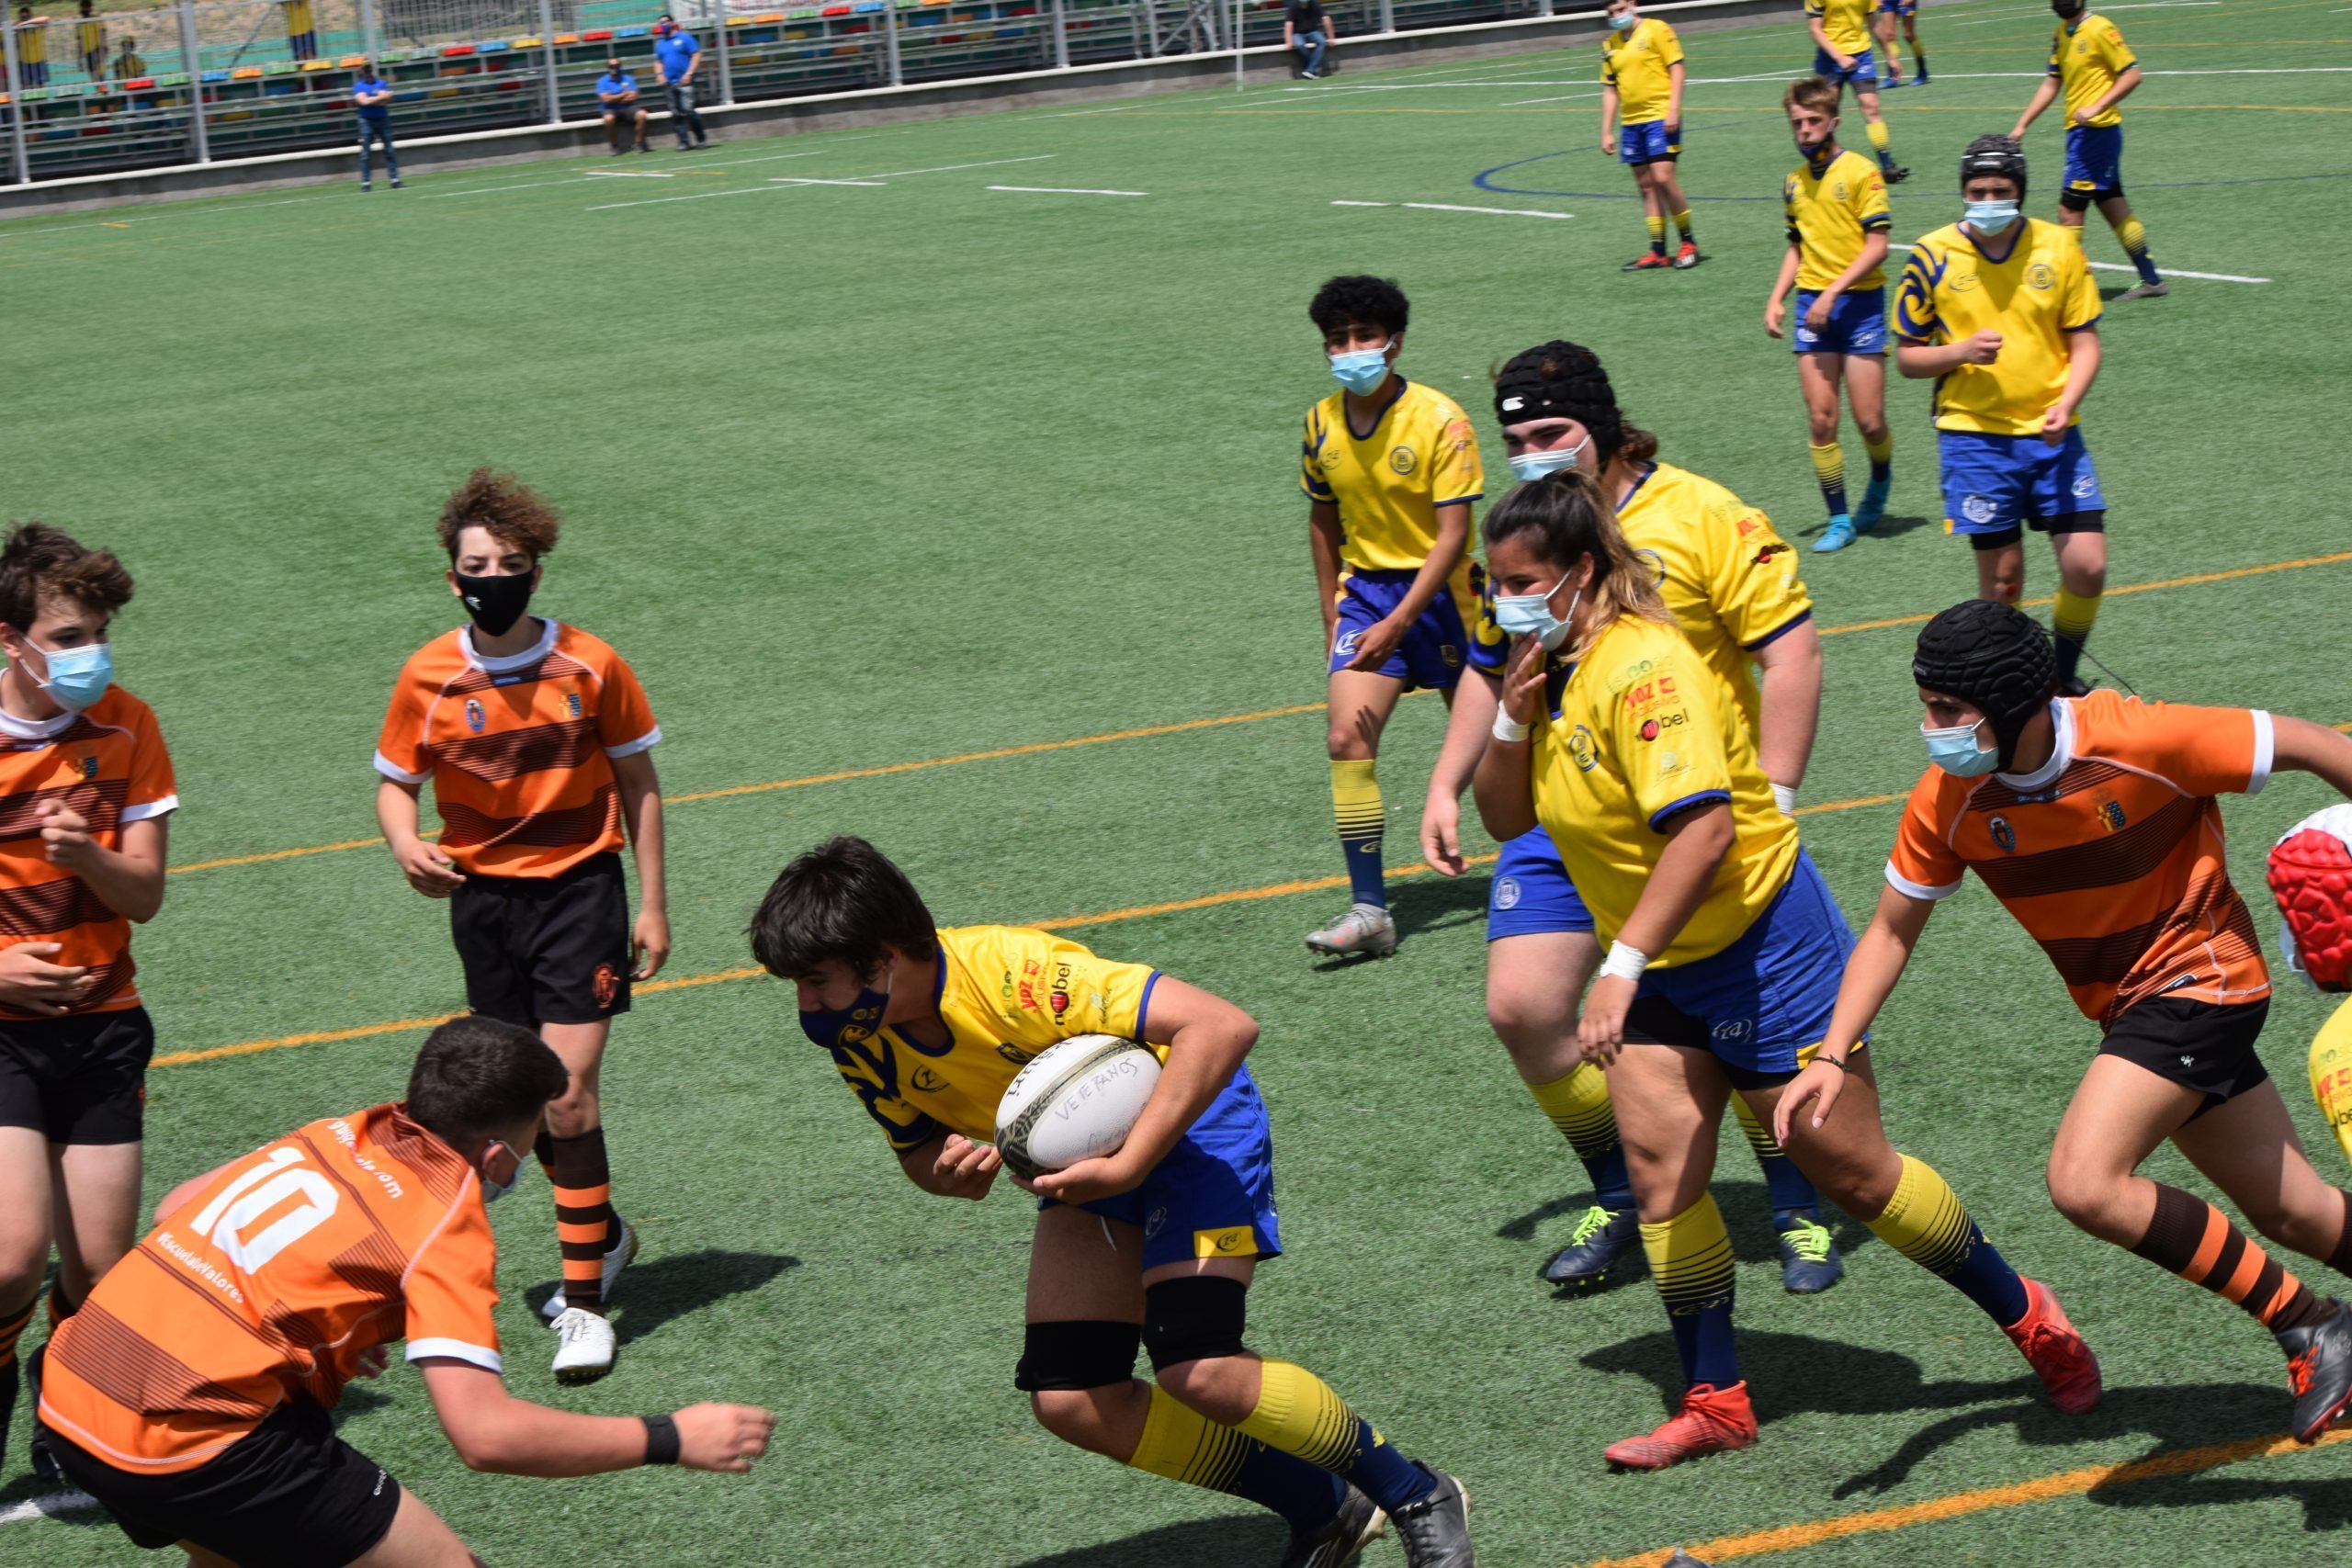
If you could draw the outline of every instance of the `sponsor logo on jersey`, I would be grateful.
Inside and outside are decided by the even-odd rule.
[[[928,1093],[936,1093],[944,1091],[949,1088],[949,1083],[943,1076],[927,1065],[920,1065],[916,1068],[910,1081],[914,1089]]]
[[[1245,1224],[1214,1229],[1200,1229],[1193,1232],[1195,1258],[1251,1256],[1258,1252],[1253,1226]]]

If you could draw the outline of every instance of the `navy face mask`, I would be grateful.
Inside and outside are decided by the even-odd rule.
[[[889,998],[889,990],[866,985],[845,1009],[802,1010],[798,1016],[804,1033],[815,1043],[830,1050],[840,1050],[861,1044],[880,1030],[884,1010]]]

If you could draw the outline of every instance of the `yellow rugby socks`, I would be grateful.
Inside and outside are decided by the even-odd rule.
[[[1846,516],[1848,510],[1841,445],[1834,440],[1827,444],[1809,444],[1809,454],[1827,511],[1833,518]]]
[[[1663,1224],[1643,1223],[1640,1227],[1644,1247],[1668,1314],[1688,1385],[1728,1388],[1740,1382],[1732,1331],[1735,1284],[1733,1250],[1719,1210],[1711,1194],[1702,1193],[1697,1203]]]
[[[1865,1222],[1871,1232],[1890,1247],[1958,1288],[2005,1328],[2022,1320],[2030,1305],[2022,1280],[1984,1236],[1952,1189],[1931,1166],[1904,1154],[1899,1183],[1883,1213]]]
[[[1870,479],[1874,483],[1883,483],[1890,478],[1894,440],[1891,429],[1875,442],[1865,438],[1865,445],[1870,468]]]
[[[1376,908],[1385,908],[1383,858],[1385,807],[1376,777],[1376,762],[1371,759],[1330,760],[1331,788],[1337,829],[1345,856],[1354,902]]]
[[[2145,229],[2135,215],[2128,215],[2120,224],[2114,225],[2114,231],[2144,284],[2153,285],[2161,282],[2161,276],[2149,253]]]
[[[1666,236],[1667,220],[1662,215],[1645,214],[1645,222],[1653,252],[1661,256],[1666,254]]]
[[[2052,612],[2052,629],[2055,640],[2057,673],[2062,685],[2075,680],[2084,647],[2097,619],[2103,593],[2083,596],[2061,587]]]
[[[1891,149],[1891,133],[1883,120],[1871,120],[1866,123],[1866,135],[1883,171],[1894,167]]]
[[[1527,1085],[1537,1105],[1568,1142],[1592,1182],[1595,1203],[1613,1211],[1632,1207],[1633,1201],[1626,1162],[1603,1070],[1589,1063],[1581,1063],[1564,1077],[1547,1083]]]
[[[1232,1428],[1211,1421],[1155,1385],[1148,1385],[1150,1402],[1142,1436],[1127,1466],[1193,1486],[1245,1498],[1283,1516],[1295,1530],[1310,1534],[1336,1516],[1345,1493],[1338,1476]]]
[[[1256,1409],[1238,1425],[1242,1433],[1346,1480],[1390,1512],[1427,1495],[1435,1484],[1428,1471],[1401,1455],[1328,1385],[1303,1367],[1266,1359],[1261,1364],[1261,1390]]]
[[[1685,209],[1673,214],[1673,220],[1682,241],[1686,243],[1695,243],[1692,215],[1689,209]]]

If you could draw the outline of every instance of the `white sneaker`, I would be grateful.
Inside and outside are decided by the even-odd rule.
[[[1319,954],[1337,957],[1362,954],[1385,957],[1395,952],[1398,940],[1395,921],[1387,909],[1363,904],[1355,904],[1329,928],[1309,933],[1306,939],[1307,948]]]
[[[616,1213],[615,1218],[620,1228],[620,1237],[605,1254],[602,1269],[602,1289],[605,1297],[609,1298],[623,1269],[634,1259],[638,1250],[638,1240],[628,1224]],[[542,1315],[552,1324],[568,1310],[563,1285],[560,1281],[556,1290],[541,1306]]]
[[[582,1309],[569,1309],[557,1318],[553,1325],[560,1342],[551,1366],[558,1382],[578,1384],[597,1380],[611,1371],[616,1352],[616,1337],[609,1320]]]
[[[2169,293],[2168,282],[2161,280],[2152,284],[2143,283],[2128,289],[2117,298],[2120,301],[2167,297]]]

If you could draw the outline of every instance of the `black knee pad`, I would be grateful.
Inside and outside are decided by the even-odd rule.
[[[2062,209],[2078,213],[2086,210],[2099,194],[2091,189],[2078,189],[2070,186],[2060,190],[2058,200]]]
[[[1155,1372],[1193,1359],[1243,1353],[1247,1285],[1238,1280],[1211,1275],[1190,1275],[1156,1283],[1146,1289],[1142,1339]]]
[[[1133,1323],[1080,1320],[1033,1323],[1026,1325],[1023,1353],[1016,1368],[1014,1385],[1023,1392],[1089,1389],[1120,1383],[1131,1379],[1142,1330]]]

